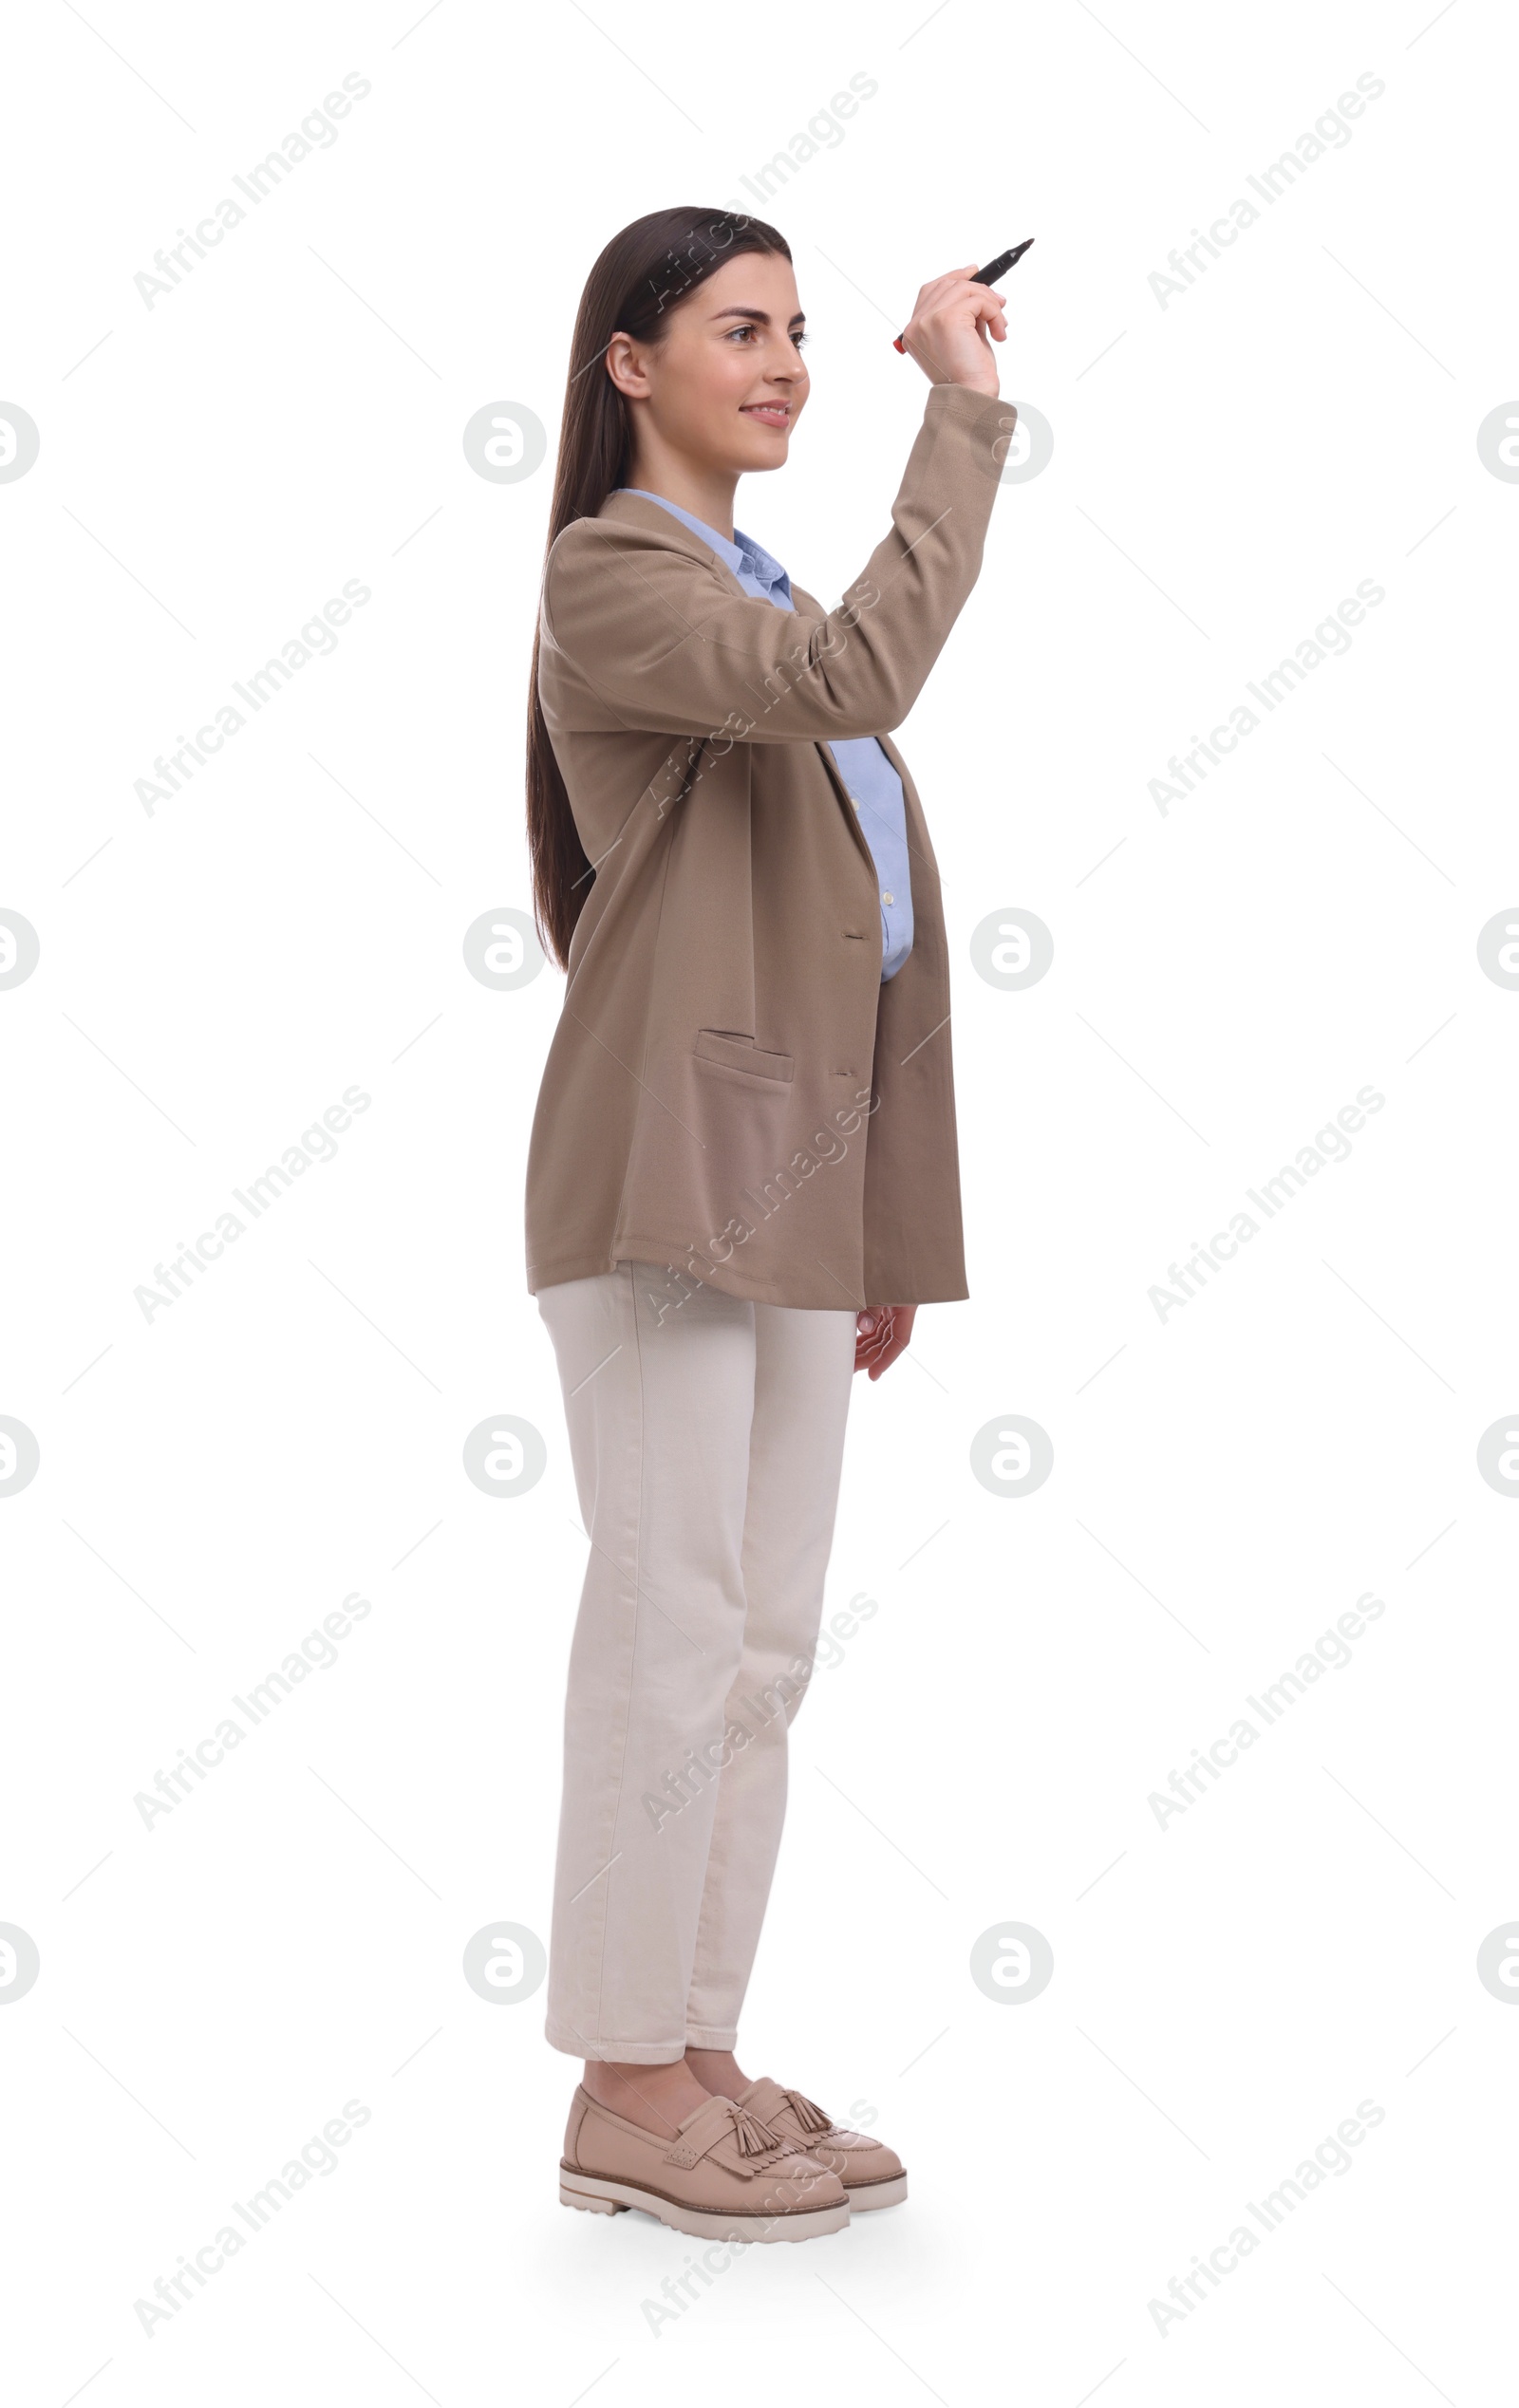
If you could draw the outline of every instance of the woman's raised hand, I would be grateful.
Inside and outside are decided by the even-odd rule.
[[[977,263],[973,261],[965,269],[944,274],[921,289],[911,318],[902,332],[903,345],[933,383],[962,383],[994,398],[999,392],[998,370],[987,339],[988,332],[998,342],[1005,341],[1004,295],[972,281]]]

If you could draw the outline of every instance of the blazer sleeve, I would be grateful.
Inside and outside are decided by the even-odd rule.
[[[1015,410],[1012,403],[959,384],[932,385],[891,513],[891,526],[836,608],[824,614],[803,597],[793,613],[738,590],[721,568],[623,520],[589,517],[571,522],[550,550],[540,616],[539,690],[551,733],[624,729],[752,741],[830,740],[891,732],[907,718],[975,581]]]

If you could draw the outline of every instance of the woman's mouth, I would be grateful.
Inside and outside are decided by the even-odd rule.
[[[748,415],[759,422],[783,430],[789,425],[790,409],[788,404],[770,403],[742,405],[741,414]]]

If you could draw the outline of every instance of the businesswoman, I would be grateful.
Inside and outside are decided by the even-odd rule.
[[[930,385],[886,532],[837,608],[825,611],[732,516],[739,477],[782,468],[808,395],[804,325],[787,243],[768,225],[722,212],[672,208],[633,221],[600,254],[582,295],[563,419],[531,689],[527,779],[535,915],[546,948],[569,977],[533,1126],[526,1185],[527,1279],[554,1348],[590,1557],[572,1648],[546,2029],[551,2044],[583,2061],[561,2159],[561,2199],[607,2213],[633,2205],[709,2239],[802,2239],[906,2196],[904,2167],[885,2145],[839,2127],[798,2088],[740,2070],[737,2027],[779,1843],[788,1733],[814,1662],[853,1372],[877,1377],[908,1343],[918,1304],[965,1297],[946,939],[934,858],[914,784],[890,736],[910,711],[974,583],[1012,421],[986,337],[1005,339],[1001,299],[958,269],[923,287],[905,341]]]

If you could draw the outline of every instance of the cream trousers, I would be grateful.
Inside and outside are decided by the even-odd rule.
[[[651,1264],[621,1262],[611,1272],[543,1287],[536,1298],[556,1353],[580,1508],[591,1545],[571,1653],[546,2030],[553,2046],[583,2059],[659,2064],[678,2060],[687,2046],[732,2049],[776,1862],[786,1801],[787,1734],[810,1678],[833,1534],[854,1352],[855,1312],[748,1303]]]

